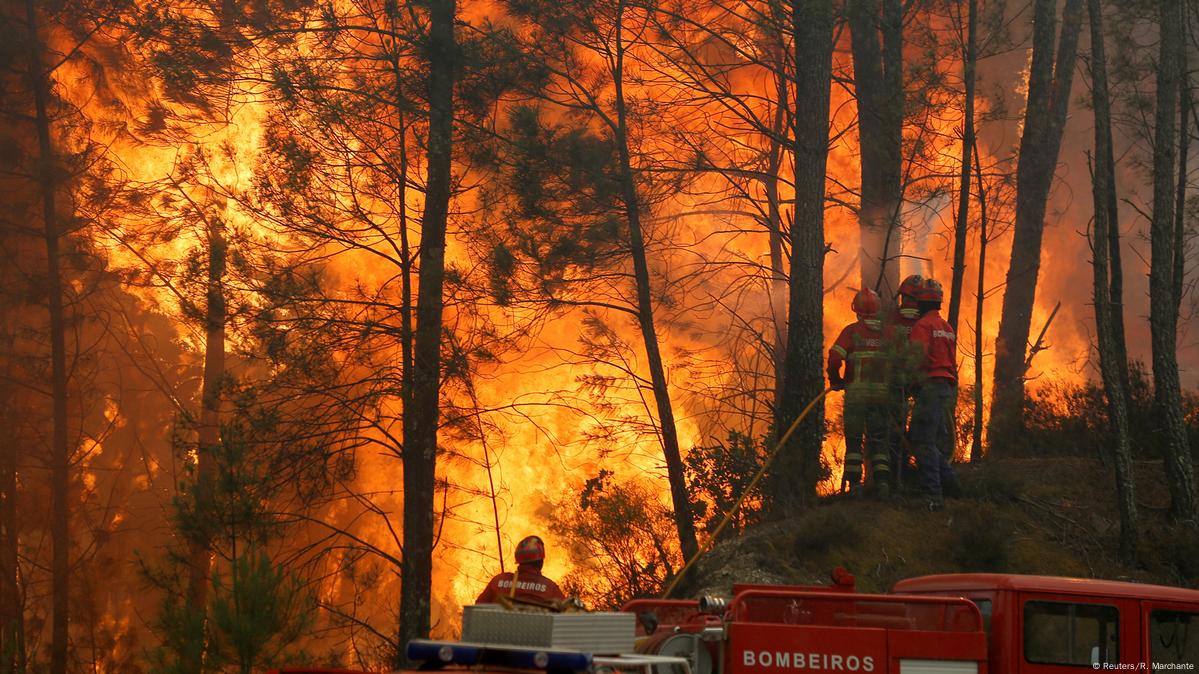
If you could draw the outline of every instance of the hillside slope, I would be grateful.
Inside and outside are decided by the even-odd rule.
[[[857,576],[859,591],[885,592],[901,578],[937,573],[987,571],[1116,579],[1195,587],[1199,582],[1199,535],[1167,522],[1168,498],[1160,462],[1139,462],[1135,465],[1142,536],[1137,567],[1123,567],[1115,556],[1119,526],[1112,471],[1097,460],[1076,458],[998,460],[959,467],[966,497],[949,501],[943,512],[928,512],[916,502],[899,499],[884,504],[835,496],[793,519],[760,525],[738,538],[721,542],[697,564],[694,587],[677,595],[728,595],[733,582],[825,583],[833,566],[844,566]]]

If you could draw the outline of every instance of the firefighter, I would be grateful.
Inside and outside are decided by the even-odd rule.
[[[869,460],[868,490],[881,499],[888,498],[890,491],[890,468],[886,445],[889,363],[883,352],[883,326],[879,317],[881,302],[876,292],[863,288],[854,297],[852,307],[859,319],[843,329],[828,353],[827,372],[832,390],[844,390],[843,427],[846,446],[843,482],[853,494],[861,483],[864,449]],[[845,374],[841,372],[842,363],[847,363]]]
[[[911,386],[915,379],[922,353],[915,353],[910,342],[911,328],[920,317],[916,296],[924,281],[922,275],[914,274],[906,277],[900,284],[895,304],[884,327],[887,355],[892,359],[891,374],[891,385],[889,389],[887,446],[892,470],[892,486],[895,490],[904,481],[908,458],[908,446],[907,431],[910,408]]]
[[[496,603],[500,596],[514,596],[519,598],[547,604],[565,599],[565,595],[554,581],[544,576],[541,572],[545,557],[545,545],[540,537],[534,535],[525,537],[517,545],[515,555],[517,567],[515,572],[503,572],[493,577],[476,600],[476,604]]]
[[[916,294],[917,306],[920,316],[911,329],[910,342],[923,353],[920,365],[921,375],[912,416],[910,433],[922,487],[930,509],[937,510],[943,507],[943,499],[946,494],[953,496],[958,492],[957,476],[948,461],[954,456],[949,426],[953,402],[956,398],[956,336],[954,330],[939,314],[943,298],[943,287],[934,279],[925,279]]]

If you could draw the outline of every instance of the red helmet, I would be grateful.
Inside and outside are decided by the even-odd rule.
[[[915,298],[920,289],[924,283],[924,279],[921,275],[913,274],[905,278],[899,286],[898,294],[901,296]]]
[[[873,289],[865,288],[858,291],[852,302],[852,308],[855,313],[861,316],[872,317],[877,316],[881,309],[881,302],[877,293]]]
[[[934,279],[930,278],[924,280],[916,294],[916,299],[921,302],[940,304],[943,300],[944,291],[940,283]]]
[[[515,555],[516,562],[520,564],[533,563],[543,561],[545,557],[545,546],[542,540],[537,536],[527,536],[519,542],[516,548]]]

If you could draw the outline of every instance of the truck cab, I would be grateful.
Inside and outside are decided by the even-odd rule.
[[[1096,670],[1135,670],[1174,669],[1192,672],[1199,664],[1199,591],[1180,588],[1124,582],[1042,576],[979,573],[935,575],[902,580],[893,587],[896,594],[968,598],[977,605],[982,616],[989,646],[989,669],[992,674],[1062,674],[1079,671],[1080,667]]]

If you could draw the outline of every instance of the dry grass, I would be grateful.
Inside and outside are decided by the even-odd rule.
[[[998,460],[959,468],[968,497],[948,502],[944,511],[930,513],[914,503],[857,501],[835,496],[797,518],[752,529],[739,539],[721,543],[699,564],[697,586],[709,593],[727,594],[732,581],[810,583],[827,581],[829,571],[840,564],[856,574],[860,591],[883,592],[902,578],[938,573],[985,571],[1122,579],[1192,586],[1199,586],[1199,539],[1192,532],[1169,525],[1166,519],[1168,498],[1159,461],[1136,463],[1142,530],[1141,560],[1137,568],[1121,567],[1114,552],[1119,531],[1112,471],[1096,460],[1072,458]]]

